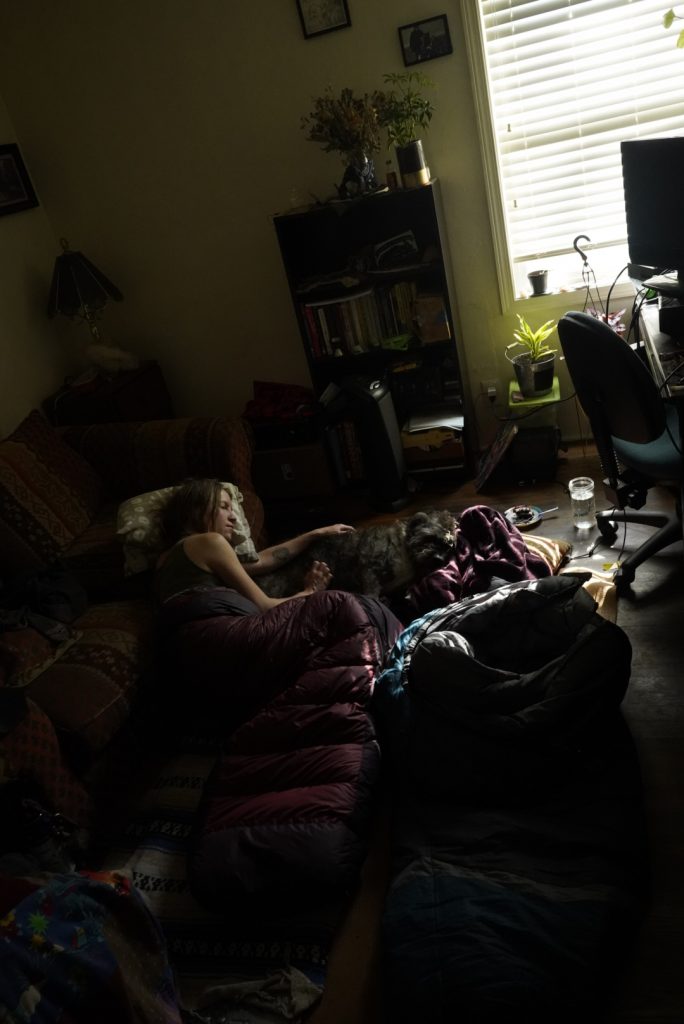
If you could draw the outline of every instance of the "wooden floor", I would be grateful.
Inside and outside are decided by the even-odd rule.
[[[630,594],[618,600],[618,624],[625,630],[633,646],[632,677],[623,708],[638,747],[642,768],[649,825],[653,883],[650,907],[631,962],[627,966],[613,1007],[602,1024],[684,1024],[684,557],[681,543],[672,546],[639,568]],[[384,1021],[377,974],[378,926],[386,879],[387,820],[382,817],[358,895],[332,955],[323,1001],[310,1019],[313,1024],[379,1024]],[[560,458],[555,482],[525,486],[510,486],[479,495],[471,482],[456,487],[447,480],[417,492],[401,517],[421,508],[447,507],[458,511],[477,503],[503,510],[520,502],[547,508],[558,505],[559,509],[534,528],[540,535],[573,541],[575,556],[584,554],[598,534],[595,528],[581,535],[572,525],[567,488],[569,478],[587,474],[600,482],[600,467],[593,451],[577,447]],[[624,541],[621,529],[613,552],[599,545],[592,557],[576,559],[576,563],[602,569],[613,562]],[[627,552],[648,536],[648,528],[629,526],[624,543]],[[649,494],[648,508],[672,508],[672,501],[667,491],[658,489]],[[357,525],[394,518],[386,514],[371,515],[367,512],[353,518]],[[609,507],[597,486],[597,508]]]

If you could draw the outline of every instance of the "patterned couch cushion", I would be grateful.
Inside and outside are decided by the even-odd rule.
[[[15,778],[30,779],[41,787],[53,808],[81,827],[88,827],[92,810],[89,797],[82,785],[62,760],[59,744],[54,728],[48,717],[34,702],[29,700],[27,704],[27,712],[22,721],[0,740],[0,782]]]
[[[0,445],[0,562],[5,573],[49,565],[58,559],[74,540],[88,525],[101,500],[102,482],[86,461],[69,447],[38,411],[33,411]]]
[[[92,607],[76,620],[74,626],[81,634],[77,642],[29,685],[27,693],[48,715],[73,753],[84,760],[90,760],[103,749],[128,718],[133,700],[138,696],[140,679],[150,674],[153,659],[155,635],[154,622],[155,611],[151,601],[106,602]]]
[[[231,481],[243,493],[243,508],[257,548],[265,546],[263,505],[255,492],[251,476],[251,446],[244,422],[239,418],[192,418],[134,423],[114,423],[60,428],[61,436],[105,479],[107,499],[119,503],[131,496],[175,485],[187,477],[205,477]]]
[[[0,666],[3,671],[4,685],[12,687],[21,687],[26,686],[61,657],[78,639],[80,635],[78,631],[70,630],[71,635],[59,643],[52,642],[49,638],[30,626],[23,628],[4,630],[0,635]]]
[[[98,511],[89,526],[74,542],[62,558],[65,569],[77,579],[86,590],[91,601],[124,600],[135,598],[149,597],[152,591],[152,573],[142,573],[135,576],[125,576],[124,571],[124,549],[116,531],[117,505],[106,502]]]

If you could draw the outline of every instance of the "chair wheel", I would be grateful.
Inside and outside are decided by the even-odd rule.
[[[618,531],[616,524],[611,520],[604,518],[599,518],[597,521],[597,525],[602,538],[610,544],[614,542],[617,537]]]
[[[622,566],[615,572],[614,581],[618,593],[628,590],[635,577],[635,571],[632,567]]]

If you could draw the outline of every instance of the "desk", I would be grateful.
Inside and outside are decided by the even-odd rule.
[[[682,425],[684,390],[684,339],[676,340],[660,331],[658,309],[657,305],[644,305],[641,310],[640,317],[641,334],[651,373],[664,398],[677,399],[680,412],[680,429]]]
[[[676,340],[660,331],[658,309],[657,305],[648,306],[642,305],[640,316],[641,334],[651,373],[663,396],[674,403],[677,410],[679,426],[679,449],[684,466],[684,340]],[[680,509],[684,506],[684,470],[679,497]]]

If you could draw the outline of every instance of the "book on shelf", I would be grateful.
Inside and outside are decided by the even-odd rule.
[[[414,306],[416,299],[416,284],[411,281],[401,281],[388,285],[378,286],[346,295],[304,302],[300,306],[310,353],[314,360],[335,354],[332,339],[338,339],[337,344],[342,355],[356,355],[382,347],[395,347],[382,343],[404,336],[413,336]]]
[[[442,294],[435,294],[419,293],[415,300],[415,317],[417,332],[422,342],[426,344],[450,339],[451,333],[445,300]]]

